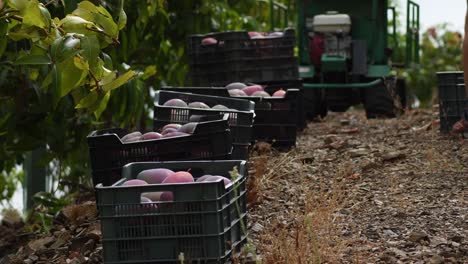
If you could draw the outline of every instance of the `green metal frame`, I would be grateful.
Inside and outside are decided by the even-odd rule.
[[[383,82],[382,78],[379,78],[372,81],[364,83],[313,83],[304,83],[303,86],[305,88],[362,88],[373,87],[382,83]]]
[[[407,9],[407,17],[406,40],[406,67],[412,62],[419,63],[419,51],[420,47],[419,40],[420,11],[420,6],[414,2],[410,0],[408,0]]]
[[[274,27],[278,24],[280,28],[284,28],[288,27],[289,11],[290,2],[289,0],[287,5],[277,2],[273,0],[256,0],[261,4],[268,4],[270,9],[270,29],[271,31],[275,31],[276,27]]]
[[[397,50],[399,46],[399,42],[397,36],[397,29],[396,24],[397,26],[396,19],[396,8],[393,6],[387,8],[389,9],[387,10],[391,11],[392,15],[392,38],[394,42],[395,48],[394,46],[394,50]]]

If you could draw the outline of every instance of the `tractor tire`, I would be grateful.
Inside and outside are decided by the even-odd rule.
[[[327,108],[324,98],[323,100],[322,90],[320,89],[304,88],[304,94],[303,92],[304,100],[304,109],[308,120],[313,120],[319,117],[324,118],[327,114]]]
[[[327,104],[329,110],[333,112],[346,112],[353,104],[354,93],[352,89],[346,88],[335,88],[331,89],[326,89],[325,94],[325,96]]]
[[[338,104],[334,103],[336,104],[330,105],[329,106],[330,111],[335,112],[345,112],[349,109],[350,105],[346,103],[344,104]]]
[[[410,107],[410,105],[408,102],[408,92],[406,86],[406,80],[403,78],[399,77],[396,82],[396,93],[400,102],[401,109],[404,111],[404,109],[406,109]]]
[[[396,117],[396,110],[397,108],[394,101],[391,90],[395,87],[389,82],[385,81],[378,86],[372,87],[364,88],[363,95],[363,104],[366,111],[366,115],[368,119],[379,118],[392,118]]]

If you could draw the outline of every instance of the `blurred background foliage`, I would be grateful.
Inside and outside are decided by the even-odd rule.
[[[418,64],[409,65],[409,67],[395,70],[395,74],[406,79],[407,86],[411,101],[420,107],[430,107],[437,102],[437,85],[436,72],[443,71],[462,71],[463,67],[461,62],[462,58],[462,45],[463,37],[462,32],[459,32],[450,30],[450,25],[446,24],[439,24],[428,28],[424,31],[420,29],[420,60]],[[397,47],[393,39],[389,39],[389,46],[394,49],[392,60],[397,63],[404,63],[406,44],[406,23],[404,14],[406,7],[401,5],[395,0],[390,0],[388,5],[396,7]],[[389,27],[391,27],[392,21],[391,15],[389,15]]]
[[[400,74],[406,78],[408,86],[421,103],[421,107],[428,107],[437,102],[437,85],[436,72],[443,71],[459,71],[463,70],[462,62],[462,46],[463,38],[460,32],[449,31],[447,23],[430,28],[421,34],[421,52],[420,63],[411,65],[408,69],[402,70]]]

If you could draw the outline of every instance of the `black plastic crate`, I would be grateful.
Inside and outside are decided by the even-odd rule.
[[[451,131],[453,125],[463,117],[464,110],[468,108],[468,98],[466,97],[463,73],[462,71],[454,71],[450,72],[437,72],[438,85],[439,105],[440,131],[444,133]]]
[[[287,150],[296,145],[297,130],[295,125],[279,124],[260,124],[258,125],[254,125],[254,137],[259,141],[263,141],[271,143],[275,148],[282,150]]]
[[[463,99],[461,100],[442,100],[439,102],[440,122],[440,128],[441,132],[450,132],[454,124],[459,121],[463,118],[464,110],[468,109],[468,99]]]
[[[253,39],[249,36],[247,31],[239,31],[212,33],[200,35],[201,34],[189,36],[189,54],[193,61],[202,60],[207,63],[214,62],[219,62],[220,60],[229,60],[242,58],[253,59],[257,59],[274,56],[294,57],[295,35],[295,31],[292,29],[285,29],[282,37],[273,37],[255,38]],[[209,37],[216,39],[218,43],[206,45],[202,44],[202,40]]]
[[[121,173],[122,167],[128,163],[143,161],[194,160],[211,160],[230,159],[232,150],[232,141],[227,118],[226,116],[224,119],[204,122],[200,122],[192,135],[183,136],[153,140],[148,140],[128,143],[124,143],[119,139],[129,132],[121,128],[93,131],[87,138],[90,153],[90,157],[93,180],[94,184],[102,183],[105,185],[111,185],[121,178]]]
[[[303,114],[301,101],[301,90],[297,89],[287,89],[284,97],[258,97],[246,96],[237,98],[247,99],[255,102],[255,117],[253,129],[253,138],[258,141],[264,141],[272,143],[276,147],[284,147],[289,144],[289,147],[295,146],[297,132],[291,130],[297,130],[297,122],[299,122],[299,117]],[[216,87],[162,87],[163,90],[174,91],[184,91],[199,94],[207,94],[228,97],[230,96],[226,88]],[[276,88],[276,86],[272,85],[264,89],[271,94],[281,87]],[[233,151],[233,157],[240,157],[234,154],[239,152]]]
[[[297,79],[295,80],[284,80],[280,81],[260,82],[255,84],[259,84],[264,87],[266,92],[272,94],[279,89],[285,89],[283,90],[294,89],[298,89],[297,102],[297,128],[301,131],[307,126],[304,105],[304,98],[303,94],[304,92],[301,79]],[[229,92],[223,87],[162,87],[161,89],[163,90],[192,93],[216,96],[230,97]],[[256,103],[255,110],[259,109],[259,103],[262,98],[256,97],[250,97],[234,97],[237,98],[251,100]],[[254,83],[248,83],[249,85],[253,85]]]
[[[249,156],[251,144],[249,143],[233,143],[232,158],[232,159],[249,160],[250,154]]]
[[[297,97],[297,104],[298,108],[297,115],[297,128],[301,131],[307,127],[306,117],[305,113],[304,104],[304,94],[303,83],[301,79],[295,79],[293,80],[283,80],[277,81],[261,82],[257,83],[264,86],[266,91],[271,94],[275,91],[281,88],[285,90],[290,89],[299,89],[299,93]]]
[[[179,258],[180,252],[184,254],[185,263],[223,263],[228,260],[232,253],[232,248],[237,246],[237,251],[245,241],[247,212],[246,203],[246,185],[247,169],[245,161],[227,160],[221,161],[174,162],[154,162],[132,163],[125,166],[122,175],[127,179],[134,179],[139,172],[147,169],[160,168],[166,168],[176,171],[189,171],[197,178],[205,174],[222,175],[231,179],[233,184],[225,186],[222,181],[201,183],[153,184],[138,186],[120,186],[126,179],[121,180],[112,186],[104,186],[100,184],[96,186],[97,200],[97,206],[101,223],[104,263],[180,263]],[[166,192],[172,192],[174,200],[169,202],[140,203],[141,194],[151,192]],[[235,166],[239,173],[236,179],[230,177],[230,172]]]
[[[229,125],[233,143],[250,143],[252,140],[252,127],[254,120],[255,114],[254,110],[255,106],[254,102],[247,100],[238,99],[215,96],[209,96],[197,94],[176,92],[162,90],[156,92],[155,98],[154,115],[154,120],[158,120],[158,122],[153,124],[175,123],[182,124],[188,123],[191,115],[210,115],[229,114]],[[175,98],[181,99],[187,103],[194,102],[203,102],[211,107],[215,105],[221,104],[231,109],[229,110],[205,109],[182,107],[175,107],[163,106],[164,103],[169,100]],[[159,128],[155,126],[155,130]]]
[[[192,84],[195,86],[224,86],[235,81],[250,82],[278,81],[286,79],[297,79],[299,76],[297,59],[291,58],[284,60],[284,58],[272,58],[267,60],[269,65],[265,66],[264,59],[255,60],[250,62],[243,60],[226,62],[225,64],[193,65],[191,67]]]
[[[251,144],[249,143],[232,143],[232,151],[231,158],[237,160],[248,160],[249,158],[249,151]],[[196,117],[202,121],[207,121],[220,119],[224,118],[227,119],[229,118],[229,114],[226,114],[222,115],[199,115]],[[154,129],[155,131],[159,131],[166,125],[171,123],[171,121],[166,120],[162,120],[155,118],[154,121]]]
[[[250,82],[273,81],[279,80],[298,79],[299,77],[297,60],[294,56],[295,34],[293,29],[286,29],[281,37],[250,38],[248,32],[244,31],[213,33],[202,35],[191,35],[189,42],[189,51],[192,82],[193,86],[222,86],[235,81]],[[217,44],[202,45],[202,39],[209,37],[217,39]]]

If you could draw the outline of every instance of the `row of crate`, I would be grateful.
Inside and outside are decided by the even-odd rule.
[[[120,129],[94,131],[88,138],[91,162],[96,195],[96,203],[101,224],[104,263],[223,263],[245,243],[247,234],[246,227],[247,222],[246,193],[247,166],[245,160],[231,160],[232,150],[232,139],[229,126],[230,114],[224,114],[220,116],[205,116],[198,122],[192,134],[167,138],[129,142],[121,141],[128,132]],[[230,179],[232,184],[226,187],[222,181],[212,182],[197,182],[165,184],[153,184],[133,186],[123,186],[127,180],[136,179],[138,174],[144,170],[163,168],[175,171],[189,171],[195,180],[204,175],[221,175]],[[170,192],[173,197],[172,201],[154,200],[150,203],[142,201],[143,195]],[[162,123],[155,119],[155,127]]]
[[[153,131],[159,131],[168,124],[183,124],[197,122],[191,134],[179,136],[147,140],[129,141],[122,140],[132,131],[116,128],[93,131],[88,137],[91,166],[96,195],[96,203],[101,223],[104,263],[226,263],[246,242],[247,232],[246,181],[248,177],[247,161],[252,144],[258,141],[265,141],[280,149],[288,149],[295,146],[297,132],[306,126],[302,92],[302,84],[298,77],[297,61],[294,57],[295,32],[288,29],[274,37],[251,38],[245,31],[235,32],[225,32],[190,36],[189,49],[192,83],[199,87],[163,87],[155,96]],[[125,186],[125,182],[136,178],[143,170],[163,168],[175,171],[189,171],[196,182],[184,183]],[[263,86],[270,94],[281,88],[287,91],[283,97],[231,97],[224,85],[235,81],[254,82]],[[163,105],[171,99],[179,99],[187,103],[202,102],[209,106],[222,105],[229,109],[205,109]],[[173,199],[141,203],[144,193],[169,193]],[[205,175],[220,175],[229,179],[230,183],[226,185],[220,180],[213,182],[197,182]],[[203,39],[208,37],[216,41],[206,46]]]
[[[88,137],[93,180],[96,187],[97,207],[100,215],[103,239],[104,263],[126,263],[140,261],[149,261],[156,263],[174,263],[179,260],[179,255],[183,251],[185,260],[192,259],[201,263],[222,263],[245,243],[247,214],[245,197],[246,193],[245,182],[247,175],[246,161],[248,157],[250,144],[256,139],[269,141],[280,147],[291,147],[295,145],[297,126],[300,116],[299,89],[288,89],[284,98],[229,98],[224,88],[180,88],[167,87],[156,93],[154,111],[154,131],[158,131],[167,124],[174,123],[185,124],[194,116],[200,117],[192,134],[168,138],[124,143],[121,139],[129,132],[119,128],[94,131]],[[139,172],[150,168],[165,168],[191,171],[195,178],[205,174],[222,175],[230,178],[233,184],[226,189],[222,182],[177,184],[138,186],[121,186],[125,179],[134,179]],[[202,109],[164,106],[164,102],[176,98],[188,102],[200,101],[212,106],[216,104],[222,104],[233,110]],[[175,198],[172,203],[158,202],[148,205],[139,202],[142,193],[164,191],[171,191]],[[213,96],[191,93],[175,92],[183,89],[195,93],[197,89],[215,91],[219,96]]]
[[[259,97],[239,98],[230,98],[225,88],[166,87],[156,93],[154,112],[154,122],[153,130],[158,131],[169,123],[184,124],[190,122],[190,116],[204,116],[207,121],[199,124],[191,136],[171,138],[164,140],[143,141],[130,144],[123,143],[120,139],[129,132],[122,129],[106,129],[92,132],[88,139],[94,183],[103,183],[107,185],[117,180],[120,176],[120,169],[127,163],[137,161],[158,161],[162,160],[213,159],[228,158],[243,160],[248,160],[249,151],[252,143],[256,141],[263,141],[272,143],[274,147],[281,149],[288,149],[296,144],[297,131],[305,127],[305,121],[302,103],[301,89],[287,89],[285,96],[281,98],[263,98]],[[203,102],[212,106],[218,104],[225,105],[230,110],[189,108],[164,106],[164,102],[176,98],[188,102]],[[202,95],[211,93],[222,95],[218,96]],[[186,93],[178,91],[188,91],[197,93]]]

